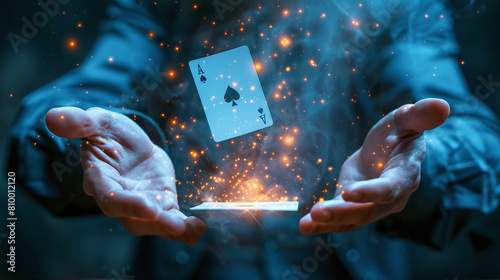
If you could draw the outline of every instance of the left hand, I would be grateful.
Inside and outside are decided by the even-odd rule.
[[[425,144],[423,132],[437,127],[443,123],[448,117],[450,110],[448,103],[440,99],[425,99],[413,104],[404,105],[388,114],[372,127],[365,140],[362,147],[344,162],[339,175],[338,185],[334,199],[317,203],[312,207],[311,212],[302,218],[299,224],[301,232],[307,234],[316,234],[330,232],[342,232],[351,231],[374,222],[389,215],[403,210],[411,194],[418,188],[420,181],[420,170],[425,154]]]

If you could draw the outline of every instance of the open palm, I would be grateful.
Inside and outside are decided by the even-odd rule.
[[[50,110],[46,117],[47,126],[56,135],[67,138],[82,138],[83,142],[80,157],[84,172],[84,179],[83,186],[85,193],[93,197],[105,215],[116,218],[132,233],[136,235],[154,235],[167,239],[172,239],[181,241],[191,244],[197,243],[200,235],[204,234],[206,227],[199,219],[192,217],[187,217],[179,211],[176,195],[174,168],[168,155],[160,148],[154,145],[140,127],[129,118],[121,114],[98,108],[91,108],[85,111],[74,107],[64,107]]]
[[[420,170],[425,154],[425,144],[423,132],[434,128],[442,124],[449,115],[449,106],[444,100],[436,99],[425,99],[413,104],[404,105],[382,118],[369,132],[361,148],[348,158],[343,165],[339,177],[335,198],[315,204],[310,213],[301,219],[300,228],[302,232],[310,234],[350,231],[383,218],[389,214],[398,212],[403,210],[411,194],[418,188],[420,181]]]

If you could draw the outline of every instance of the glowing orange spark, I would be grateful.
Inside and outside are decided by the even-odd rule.
[[[282,37],[280,42],[283,47],[286,47],[290,46],[291,42],[291,40],[287,37]]]

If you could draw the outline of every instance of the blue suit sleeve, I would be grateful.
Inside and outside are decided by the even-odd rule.
[[[375,78],[379,79],[382,92],[378,99],[380,106],[385,113],[403,104],[430,97],[441,98],[449,102],[451,109],[450,117],[443,125],[431,131],[425,132],[426,144],[426,158],[422,167],[422,179],[419,189],[410,199],[405,210],[382,221],[379,225],[380,230],[410,237],[415,240],[439,248],[449,245],[459,234],[468,234],[473,244],[487,244],[494,240],[498,241],[498,211],[500,200],[500,150],[497,146],[500,141],[500,128],[498,118],[482,101],[487,101],[488,87],[495,85],[487,78],[479,77],[478,81],[487,81],[476,86],[474,94],[469,91],[455,56],[458,48],[454,38],[452,16],[439,1],[419,1],[417,6],[406,14],[400,25],[396,22],[389,32],[392,42],[384,47],[380,55],[381,62],[380,72]]]
[[[152,15],[149,10],[133,0],[121,0],[113,3],[108,10],[109,18],[102,25],[101,33],[84,63],[73,71],[30,94],[22,100],[21,111],[9,134],[9,170],[16,172],[19,184],[52,212],[58,215],[77,215],[99,212],[94,200],[83,193],[81,186],[83,179],[83,174],[78,155],[81,142],[79,139],[70,140],[61,138],[52,134],[45,125],[45,115],[52,107],[73,106],[82,108],[99,107],[118,111],[131,117],[147,132],[152,140],[163,147],[164,137],[155,122],[147,116],[146,93],[162,86],[158,71],[164,63],[159,41],[166,37],[165,31]],[[155,33],[154,38],[148,34]]]

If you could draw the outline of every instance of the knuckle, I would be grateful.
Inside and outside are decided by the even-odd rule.
[[[394,202],[396,198],[396,195],[394,190],[392,190],[388,192],[385,197],[383,201],[384,204],[386,204]]]
[[[126,227],[127,229],[132,235],[137,236],[143,236],[143,235],[137,228],[133,227]]]
[[[392,211],[392,213],[399,213],[403,211],[406,205],[406,203],[400,203],[394,207]]]
[[[104,215],[108,216],[109,217],[116,217],[116,216],[109,206],[106,204],[101,203],[99,206],[100,206],[100,208]]]
[[[418,189],[421,179],[421,177],[419,173],[418,176],[413,180],[413,184],[410,186],[409,190],[412,194],[414,192]]]
[[[383,198],[381,202],[381,203],[386,204],[394,202],[397,196],[398,191],[400,187],[399,185],[392,183],[391,182],[387,188],[382,196]]]
[[[93,191],[92,193],[90,186],[89,188],[89,184],[86,183],[86,179],[84,179],[84,182],[82,187],[85,194],[89,196],[93,196]]]

